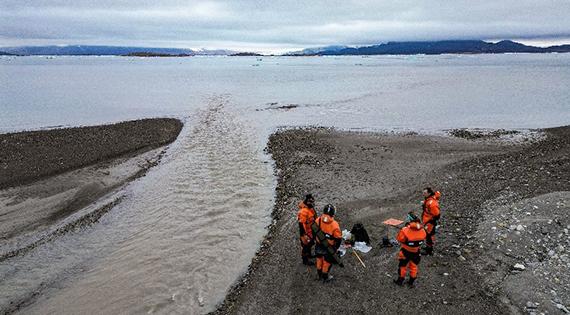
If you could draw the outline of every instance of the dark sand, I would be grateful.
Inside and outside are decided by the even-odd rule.
[[[25,253],[41,244],[80,226],[91,224],[96,221],[120,201],[120,197],[115,193],[128,182],[143,175],[152,167],[158,164],[164,152],[164,146],[177,138],[183,124],[177,119],[146,119],[110,125],[27,132],[0,135],[0,261]]]
[[[501,243],[476,236],[478,226],[485,223],[498,224],[493,218],[499,208],[487,202],[493,200],[507,206],[555,191],[570,191],[570,127],[545,130],[547,138],[539,142],[522,145],[512,145],[463,139],[412,135],[391,135],[339,132],[324,129],[279,131],[270,138],[268,149],[276,162],[278,173],[277,197],[273,215],[275,219],[267,237],[244,278],[233,288],[216,314],[440,314],[500,314],[524,311],[526,301],[519,298],[521,290],[534,295],[532,286],[536,278],[531,267],[521,273],[512,272],[512,265],[517,262],[527,263],[533,259],[516,254],[500,255],[493,250]],[[315,280],[315,269],[305,267],[300,263],[296,215],[298,201],[307,191],[316,195],[318,212],[328,202],[336,205],[341,228],[350,229],[356,222],[362,222],[370,233],[374,249],[363,257],[368,268],[363,268],[352,255],[344,257],[345,268],[333,267],[335,281],[327,285]],[[443,218],[436,245],[436,255],[422,258],[417,288],[398,287],[391,282],[397,271],[396,248],[380,248],[379,243],[387,231],[381,222],[390,217],[401,218],[410,210],[420,211],[421,189],[428,185],[442,191]],[[558,292],[558,298],[547,297],[538,308],[550,310],[554,302],[567,303],[568,284],[554,282],[545,289]],[[519,292],[503,285],[503,279],[527,279],[517,283]],[[559,214],[550,228],[556,230],[570,223]],[[533,236],[518,241],[532,243]]]
[[[181,121],[174,119],[148,119],[124,122],[111,125],[57,129],[4,134],[0,134],[0,189],[30,183],[44,177],[51,176],[106,160],[118,157],[141,150],[146,151],[169,143],[175,140],[182,127]]]

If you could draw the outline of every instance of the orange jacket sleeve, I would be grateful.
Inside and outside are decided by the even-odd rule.
[[[405,228],[402,228],[399,232],[396,238],[400,243],[405,243],[407,242],[407,238],[403,230]]]
[[[437,217],[440,215],[440,211],[438,202],[436,200],[430,199],[427,203],[426,205],[429,213],[432,217]]]
[[[297,215],[297,219],[299,223],[305,223],[306,221],[306,220],[303,209],[299,210],[299,211]]]
[[[332,238],[336,238],[338,239],[342,238],[342,233],[340,229],[340,227],[337,222],[334,230],[332,236],[334,237]]]

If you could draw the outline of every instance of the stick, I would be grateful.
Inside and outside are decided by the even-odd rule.
[[[366,266],[362,260],[353,248],[352,252],[357,258],[363,266],[365,269],[366,267]]]

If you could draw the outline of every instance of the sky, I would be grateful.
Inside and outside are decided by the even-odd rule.
[[[217,1],[167,0],[0,0],[0,46],[39,45],[109,45],[225,49],[277,53],[305,48],[339,44],[357,46],[393,41],[458,39],[476,39],[491,40],[510,39],[530,44],[545,46],[553,44],[570,43],[570,0],[406,0],[384,1],[352,0],[223,0]]]

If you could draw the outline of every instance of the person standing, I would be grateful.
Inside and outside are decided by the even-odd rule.
[[[318,228],[324,235],[321,241],[320,237],[315,238],[317,243],[315,251],[317,258],[316,266],[319,277],[323,282],[327,282],[331,281],[333,277],[329,275],[333,263],[339,263],[335,257],[336,253],[342,242],[342,235],[340,227],[338,223],[334,218],[335,212],[335,208],[329,204],[324,207],[323,213],[320,217],[316,219],[315,223]]]
[[[442,194],[438,191],[434,192],[431,187],[426,187],[423,191],[424,200],[422,203],[423,212],[422,213],[422,222],[424,226],[427,233],[426,244],[425,250],[424,254],[429,255],[433,255],[433,251],[435,240],[436,229],[438,222],[440,218],[440,211],[439,200]]]
[[[396,238],[401,246],[398,256],[399,263],[398,268],[398,278],[393,281],[398,285],[402,285],[409,269],[409,286],[413,287],[417,277],[419,264],[421,259],[420,248],[426,238],[427,234],[420,222],[420,219],[412,212],[410,212],[407,217],[407,224],[399,232]]]
[[[311,265],[315,264],[309,259],[312,257],[312,248],[314,244],[314,238],[311,227],[317,216],[314,206],[315,201],[312,194],[307,194],[304,200],[299,203],[299,210],[297,216],[299,227],[300,238],[301,246],[301,255],[302,261],[304,265]]]

